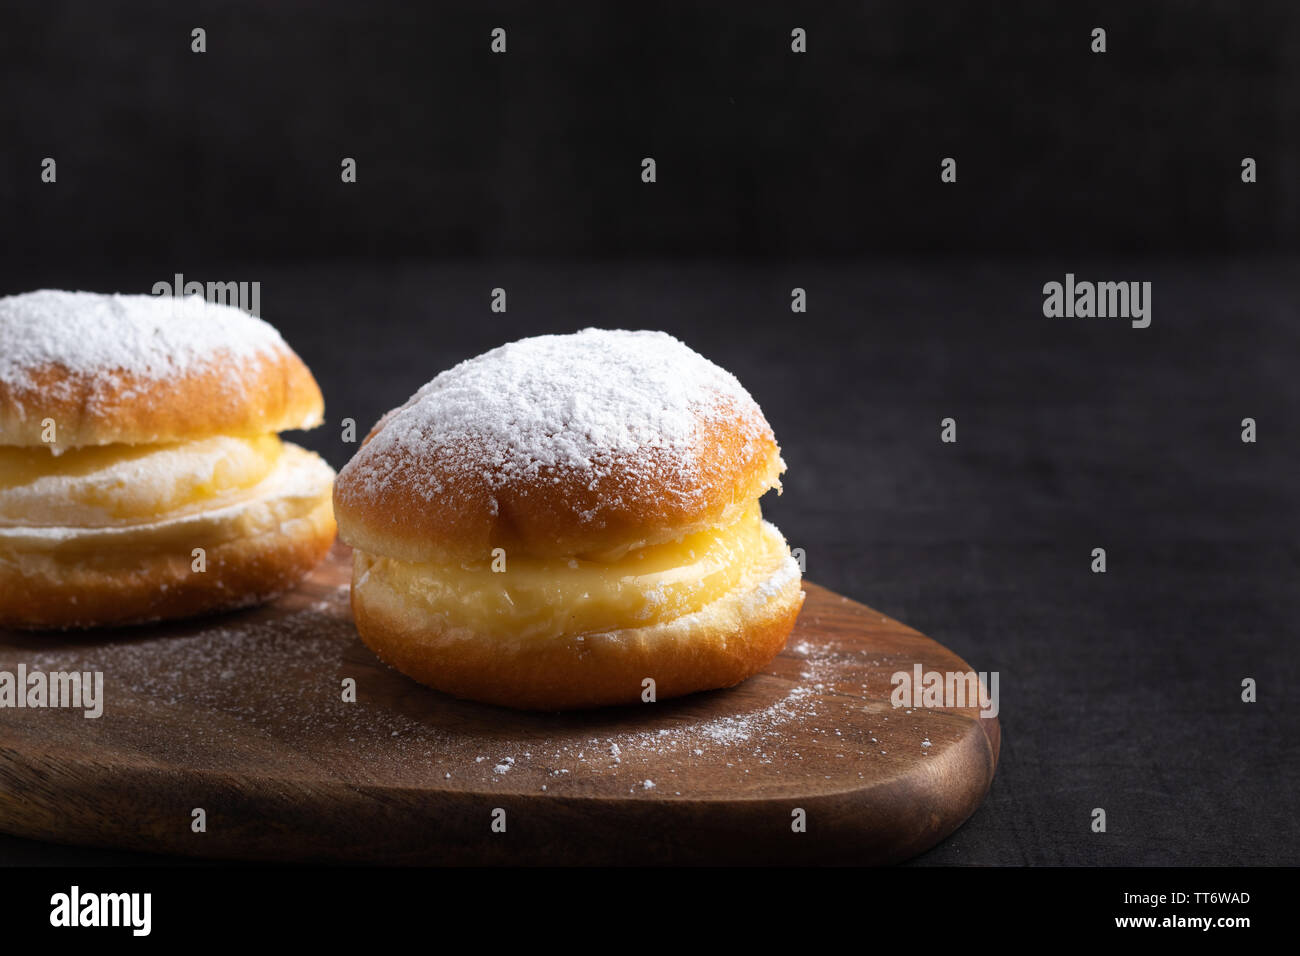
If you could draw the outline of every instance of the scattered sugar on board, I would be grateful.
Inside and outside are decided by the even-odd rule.
[[[408,779],[411,765],[428,768],[430,783],[455,779],[460,786],[493,783],[507,789],[522,767],[582,789],[603,778],[621,779],[643,793],[655,788],[645,769],[690,775],[692,766],[728,765],[739,774],[786,773],[789,762],[805,763],[807,748],[818,742],[818,759],[871,757],[852,744],[834,723],[837,708],[860,707],[855,698],[829,702],[816,688],[836,684],[847,661],[830,646],[804,640],[790,646],[786,656],[796,658],[799,678],[768,703],[726,716],[692,717],[691,698],[665,703],[667,715],[648,727],[640,720],[613,720],[618,732],[581,735],[566,730],[565,717],[536,718],[515,750],[457,757],[483,738],[439,721],[436,697],[423,712],[423,691],[413,684],[400,709],[368,698],[367,687],[377,666],[360,646],[347,612],[347,589],[332,589],[294,611],[243,612],[190,625],[188,632],[166,635],[145,627],[132,639],[80,646],[72,656],[54,648],[28,659],[28,667],[50,671],[70,667],[105,671],[106,719],[112,720],[114,696],[129,695],[176,727],[179,714],[199,714],[188,733],[189,757],[196,765],[221,766],[232,739],[246,746],[250,728],[267,734],[267,744],[301,745],[307,755],[334,748],[362,773],[381,781],[391,775]],[[340,700],[340,681],[347,676],[357,677],[357,701],[349,704]],[[872,729],[870,738],[883,756],[885,732]],[[676,758],[678,768],[664,770],[664,758]],[[406,681],[385,670],[385,679]]]

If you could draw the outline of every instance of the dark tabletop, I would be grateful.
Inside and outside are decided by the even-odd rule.
[[[725,262],[347,264],[231,268],[229,278],[262,281],[262,311],[311,365],[326,394],[328,426],[297,438],[340,466],[353,449],[339,441],[339,420],[354,417],[362,430],[445,366],[519,336],[591,326],[664,328],[738,375],[766,410],[788,463],[784,494],[764,501],[767,514],[808,557],[808,577],[891,615],[950,646],[978,670],[999,672],[1004,749],[986,804],[961,830],[917,862],[941,864],[1294,864],[1300,861],[1293,795],[1300,787],[1300,727],[1292,697],[1300,674],[1296,467],[1300,417],[1300,262],[1293,258],[1128,259],[853,261],[759,265]],[[1042,286],[1070,271],[1086,279],[1152,281],[1152,325],[1138,330],[1119,319],[1048,319],[1042,315]],[[127,853],[58,847],[0,836],[0,863],[143,862],[152,858]],[[37,265],[1,273],[3,293],[58,282],[60,274]],[[159,275],[81,273],[86,287],[145,291]],[[790,289],[807,289],[808,314],[790,314]],[[488,311],[493,287],[508,290],[508,313]],[[940,442],[940,420],[956,419],[958,443]],[[1244,417],[1258,420],[1258,442],[1240,441]],[[1106,810],[1107,833],[1090,832],[1093,808]],[[1106,548],[1107,573],[1089,570],[1095,547]],[[1258,683],[1258,703],[1240,701],[1245,677]]]

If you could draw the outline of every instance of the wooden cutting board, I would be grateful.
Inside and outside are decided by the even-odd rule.
[[[999,723],[974,709],[893,708],[890,675],[900,670],[968,671],[969,667],[948,649],[871,609],[813,584],[788,646],[764,673],[733,689],[630,707],[574,714],[527,714],[456,700],[427,689],[379,663],[357,639],[348,609],[349,552],[341,545],[301,588],[264,608],[191,622],[111,631],[37,635],[0,631],[0,671],[103,671],[104,713],[94,720],[79,710],[0,708],[0,830],[37,839],[217,858],[400,863],[876,863],[902,860],[938,843],[972,814],[989,790],[999,754]],[[343,701],[344,679],[356,680],[356,702]],[[194,809],[204,810],[206,832],[195,832]]]

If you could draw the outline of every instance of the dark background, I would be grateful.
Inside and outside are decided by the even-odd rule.
[[[0,47],[1,206],[16,253],[74,263],[129,259],[197,269],[209,260],[317,257],[498,256],[775,256],[880,253],[1233,251],[1295,249],[1299,224],[1300,8],[1289,2],[962,3],[716,4],[502,3],[293,2],[112,3],[5,3]],[[39,182],[39,163],[47,155],[59,162],[57,189]],[[359,183],[345,187],[338,176],[344,155],[358,159]],[[659,182],[649,189],[638,177],[643,156],[658,160]],[[939,184],[939,160],[958,159],[958,185]],[[1242,189],[1241,157],[1259,161],[1259,183]],[[196,25],[208,30],[208,53],[191,54],[189,32]],[[509,53],[491,54],[489,32],[507,28]],[[790,53],[790,30],[808,30],[808,54]],[[1108,53],[1090,53],[1090,30],[1108,29]]]
[[[0,46],[0,294],[50,287],[142,292],[170,277],[262,282],[262,312],[304,357],[325,389],[329,425],[300,439],[340,466],[355,448],[338,441],[342,417],[366,426],[447,365],[519,336],[593,325],[664,328],[735,372],[767,411],[789,464],[785,494],[764,508],[809,559],[809,577],[903,620],[1001,677],[1004,753],[990,797],[968,824],[922,863],[1300,863],[1296,621],[1300,614],[1296,494],[1300,264],[1300,6],[1287,3],[1042,3],[607,5],[324,3],[214,2],[188,5],[61,3],[4,7]],[[1153,282],[1153,326],[1134,330],[1122,319],[1044,319],[1041,286],[1069,271],[1084,279]],[[0,862],[100,862],[146,858],[0,838]],[[808,315],[789,313],[791,287],[808,289]],[[1109,53],[1089,53],[1091,27],[1107,28]],[[508,54],[488,52],[492,27],[508,29]],[[808,54],[789,52],[791,27],[808,29]],[[191,27],[208,29],[208,53],[189,53]],[[340,183],[341,157],[358,159],[359,183]],[[1091,548],[1107,548],[1109,573],[1089,573]],[[939,443],[939,420],[958,420],[958,444]],[[939,183],[942,157],[958,159],[958,183]],[[508,314],[489,312],[491,288],[509,292]],[[1240,703],[1240,680],[1259,681],[1259,703]],[[40,183],[42,157],[58,160],[58,184]],[[1258,444],[1239,441],[1244,416],[1259,420]],[[1241,183],[1241,157],[1258,160],[1259,182]],[[1089,832],[1092,808],[1106,808],[1109,833]],[[642,157],[656,157],[659,182],[640,182]]]

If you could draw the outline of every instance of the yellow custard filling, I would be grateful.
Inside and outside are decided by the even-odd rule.
[[[217,436],[189,442],[153,445],[112,445],[78,448],[54,455],[46,448],[0,447],[0,525],[29,526],[110,527],[184,515],[239,499],[240,494],[262,482],[275,468],[285,449],[276,434],[249,437]]]
[[[788,556],[788,547],[778,531],[763,521],[757,501],[733,524],[688,535],[674,542],[640,548],[608,562],[581,558],[541,559],[507,554],[493,559],[461,566],[406,562],[356,551],[355,556],[357,586],[383,588],[445,619],[448,625],[466,627],[478,633],[500,633],[522,638],[542,634],[573,634],[646,626],[696,611],[732,590],[756,569],[777,568]]]

